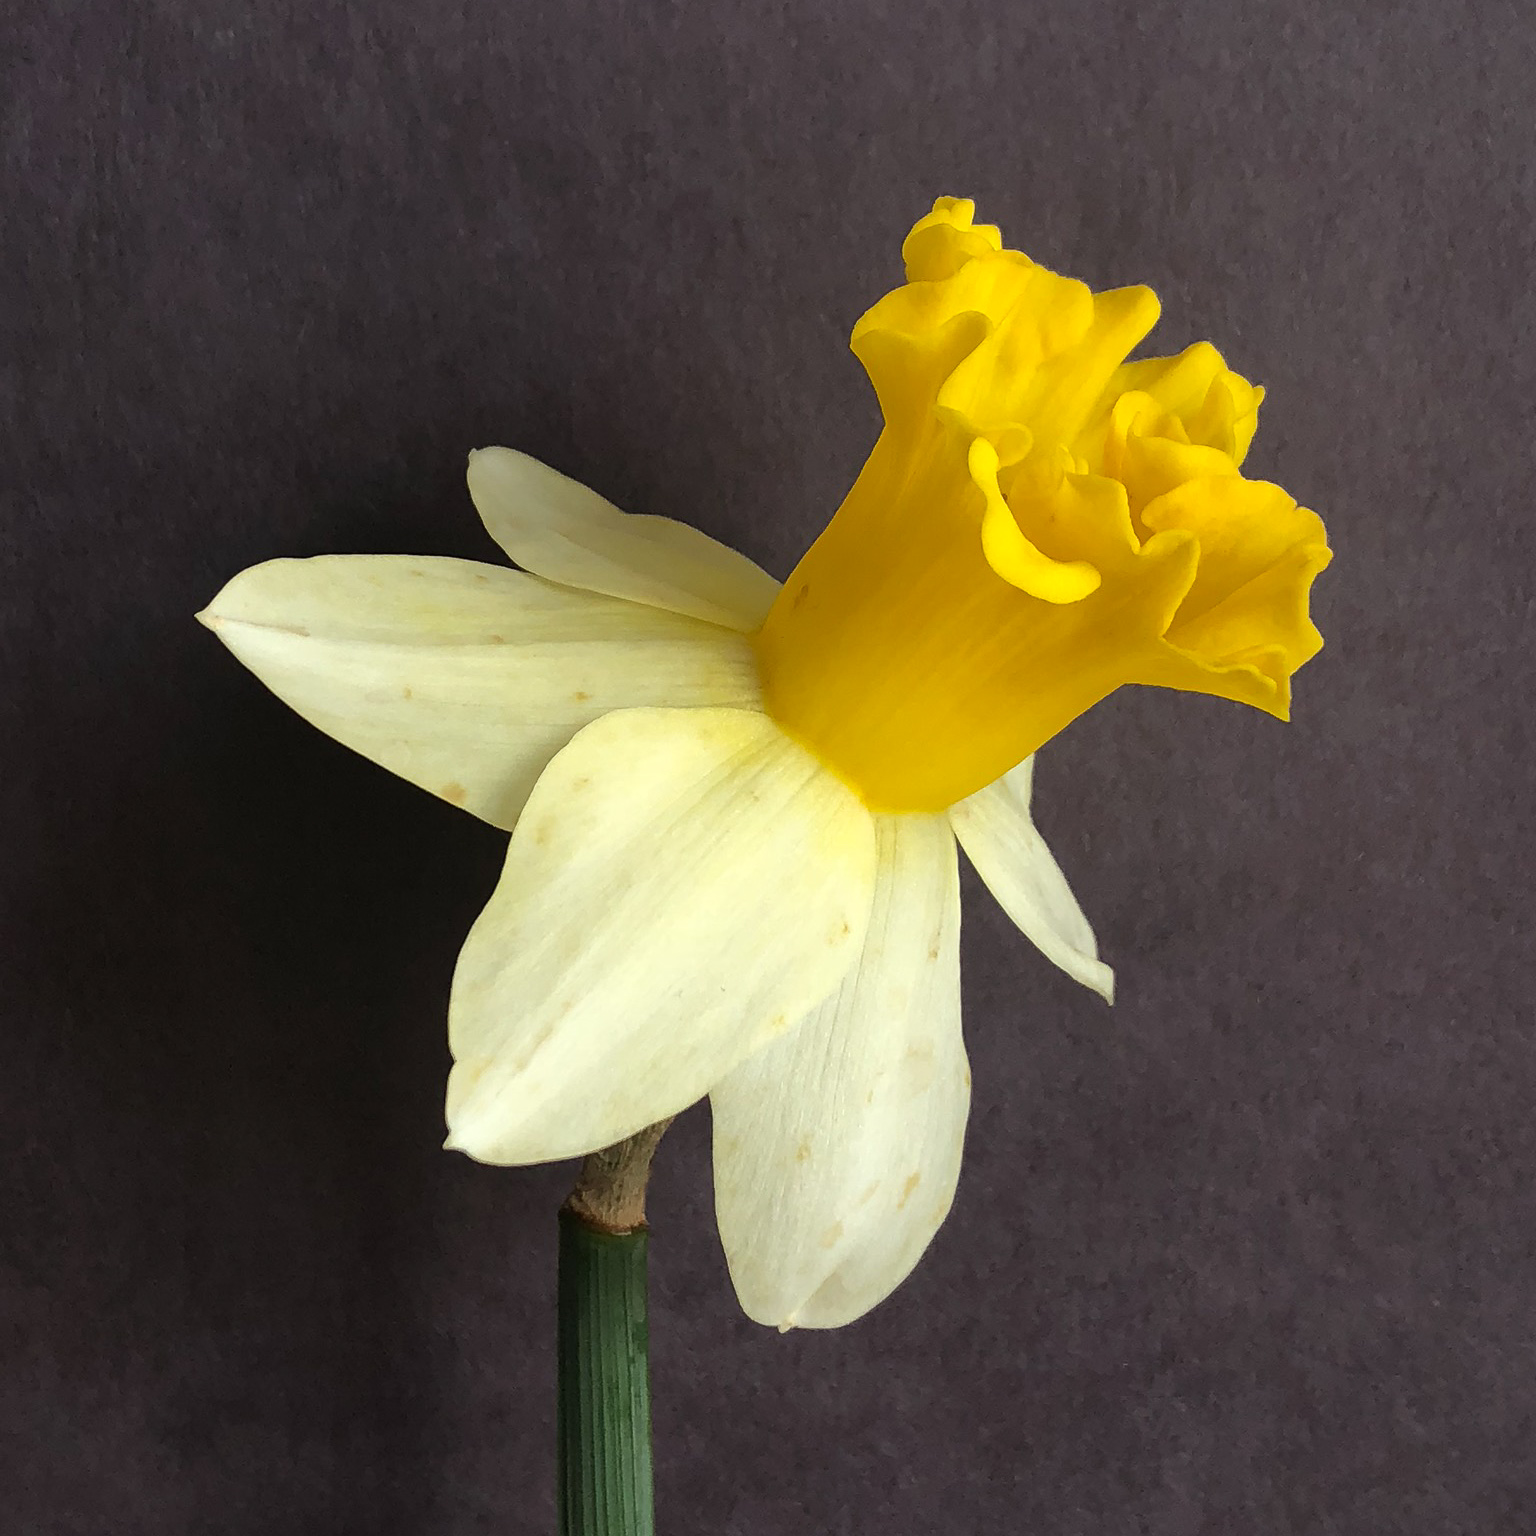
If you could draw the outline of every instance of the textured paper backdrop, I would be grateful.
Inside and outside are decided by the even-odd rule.
[[[772,4],[384,0],[367,5],[22,0],[0,22],[3,511],[0,1086],[0,1527],[26,1533],[533,1533],[551,1530],[553,1215],[572,1170],[491,1171],[440,1151],[444,1000],[457,947],[498,871],[501,838],[327,742],[264,693],[190,617],[238,568],[276,554],[390,550],[495,558],[462,489],[465,451],[495,441],[529,450],[635,510],[682,516],[785,574],[849,484],[875,434],[875,406],[845,339],[858,312],[899,278],[899,238],[938,192],[972,195],[1014,244],[1099,286],[1147,280],[1164,298],[1160,351],[1208,335],[1270,392],[1252,465],[1325,512],[1338,553],[1315,604],[1329,647],[1299,678],[1293,726],[1205,698],[1124,691],[1041,754],[1038,811],[1121,978],[1113,1012],[1051,970],[970,881],[964,959],[976,1103],[959,1201],[924,1264],[890,1302],[846,1332],[777,1336],[738,1315],[711,1224],[704,1112],[668,1137],[654,1198],[654,1360],[662,1527],[683,1534],[1026,1531],[1035,1536],[1303,1533],[1516,1536],[1536,1499],[1535,1024],[1531,1016],[1532,144],[1536,17],[1522,4],[1050,0]]]

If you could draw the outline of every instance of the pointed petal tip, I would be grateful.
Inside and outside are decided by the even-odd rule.
[[[466,461],[466,477],[470,490],[472,501],[481,493],[488,493],[491,488],[484,477],[495,475],[498,465],[508,459],[517,457],[514,451],[497,445],[486,445],[469,451]]]
[[[509,1166],[509,1160],[496,1156],[493,1148],[475,1137],[472,1129],[467,1129],[461,1121],[450,1127],[442,1145],[444,1151],[458,1153],[476,1162],[490,1166]],[[524,1161],[531,1162],[538,1160],[530,1158]]]
[[[461,1057],[453,1062],[446,1085],[444,1120],[447,1133],[443,1144],[444,1150],[459,1152],[479,1160],[485,1149],[476,1133],[475,1090],[487,1064],[471,1062]],[[450,1003],[450,1037],[454,1026]]]
[[[242,571],[225,581],[204,606],[194,614],[195,620],[208,629],[217,631],[229,622],[226,601],[232,589],[243,582],[250,570],[261,569],[257,566]]]
[[[551,474],[555,473],[542,463],[519,451],[499,444],[488,444],[470,450],[467,456],[467,469],[472,473],[477,471],[494,473],[497,465],[510,466],[526,461]]]

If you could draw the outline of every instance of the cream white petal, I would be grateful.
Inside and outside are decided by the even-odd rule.
[[[955,832],[980,876],[1008,915],[1048,959],[1075,979],[1113,1003],[1114,970],[1099,960],[1095,936],[1063,873],[1034,824],[1030,812],[1034,760],[1032,756],[1002,778],[952,807],[948,815]]]
[[[608,1144],[694,1102],[745,1056],[791,1026],[835,987],[857,953],[869,916],[875,869],[874,821],[852,793],[762,714],[725,710],[636,710],[614,713],[586,728],[554,759],[534,789],[513,836],[501,882],[465,943],[451,990],[450,1041],[456,1061],[448,1088],[449,1146],[492,1163],[529,1163],[568,1157]]]
[[[957,1180],[970,1095],[970,1078],[961,1033],[957,856],[953,834],[943,816],[877,816],[879,862],[872,913],[861,955],[839,990],[790,1033],[742,1063],[712,1091],[716,1204],[720,1231],[739,1300],[750,1317],[779,1327],[836,1327],[858,1318],[890,1293],[917,1263],[950,1208]]]
[[[467,478],[471,496],[489,532],[519,566],[553,581],[674,611],[748,633],[758,630],[780,585],[750,559],[686,524],[661,516],[627,514],[593,491],[527,455],[494,446],[471,453]]]
[[[274,560],[246,571],[229,582],[200,617],[271,690],[318,728],[389,770],[500,827],[511,828],[540,772],[577,731],[610,710],[643,705],[754,707],[758,697],[756,666],[746,637],[675,613],[562,587],[521,572],[454,559],[382,556]]]

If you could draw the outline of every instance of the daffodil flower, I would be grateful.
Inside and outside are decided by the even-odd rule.
[[[1262,396],[1207,346],[1127,364],[1159,312],[1145,287],[1096,294],[1008,249],[965,200],[941,199],[904,242],[907,281],[859,320],[851,343],[877,390],[886,426],[844,504],[782,588],[748,559],[678,521],[628,514],[533,459],[498,447],[471,456],[468,487],[488,530],[521,570],[437,558],[345,557],[271,561],[233,579],[202,616],[243,663],[311,723],[383,766],[512,834],[502,878],[460,955],[449,1006],[448,1145],[491,1164],[564,1159],[612,1143],[709,1095],[719,1226],[740,1300],[751,1317],[779,1326],[836,1327],[866,1312],[908,1275],[948,1212],[958,1176],[971,1085],[961,1030],[957,840],[1010,916],[1053,962],[1108,999],[1113,987],[1089,925],[1029,816],[1032,753],[1122,683],[1210,692],[1286,717],[1291,676],[1322,644],[1306,613],[1310,581],[1329,559],[1322,523],[1277,487],[1240,474]]]

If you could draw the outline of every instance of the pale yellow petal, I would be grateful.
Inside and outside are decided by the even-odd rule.
[[[716,1205],[722,1239],[739,1299],[749,1317],[779,1327],[838,1327],[866,1313],[908,1276],[950,1209],[960,1166],[971,1084],[961,1033],[958,943],[960,915],[954,838],[942,816],[878,817],[879,861],[873,909],[861,955],[840,989],[791,1033],[736,1067],[712,1092]]]
[[[247,570],[228,583],[200,617],[269,688],[317,728],[398,775],[498,826],[511,828],[539,773],[577,731],[609,710],[645,705],[754,707],[759,694],[749,642],[736,633],[667,611],[562,587],[520,572],[453,559],[389,556],[330,557],[273,561]]]
[[[791,1027],[834,989],[857,954],[869,916],[875,865],[874,823],[851,792],[760,714],[725,710],[631,710],[609,715],[581,732],[543,773],[514,832],[501,882],[465,943],[453,984],[449,1036],[455,1059],[448,1095],[449,1145],[489,1163],[529,1163],[568,1157],[607,1145],[694,1102],[748,1055]]]
[[[1009,917],[1053,964],[1112,1003],[1114,990],[1114,971],[1099,959],[1096,938],[1063,873],[1031,818],[1034,757],[1029,758],[1009,773],[951,808],[948,819],[973,865]]]
[[[471,495],[489,532],[517,564],[551,581],[674,611],[746,633],[759,628],[778,591],[778,583],[746,557],[688,525],[665,517],[627,514],[591,490],[525,454],[504,448],[485,448],[471,455],[468,476]]]

